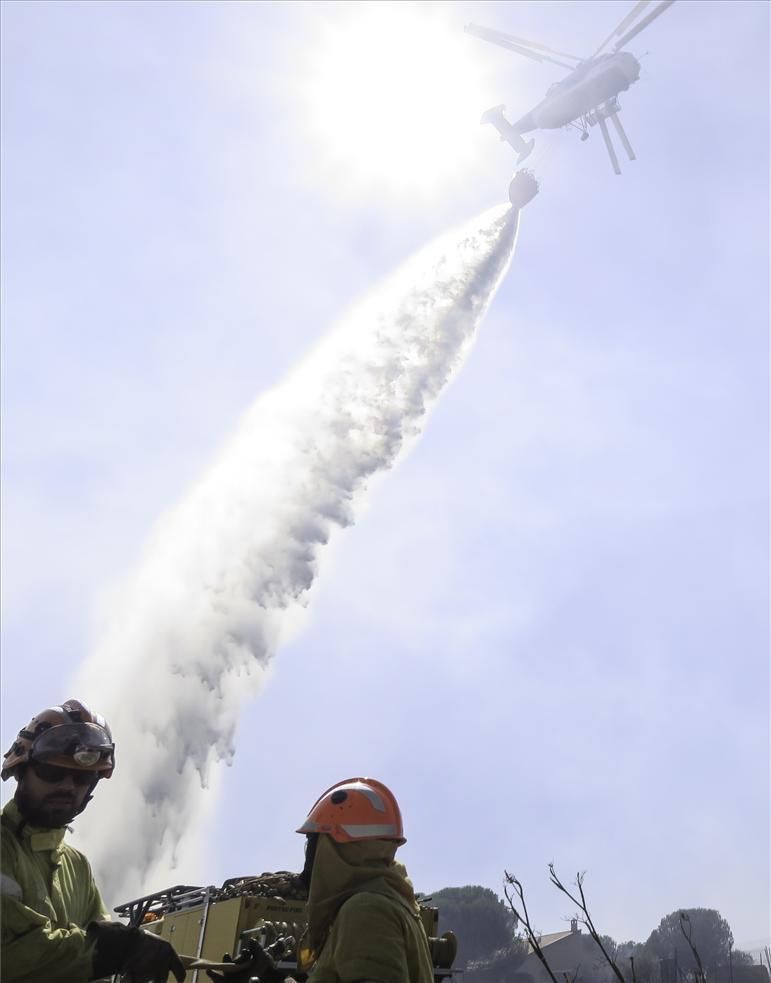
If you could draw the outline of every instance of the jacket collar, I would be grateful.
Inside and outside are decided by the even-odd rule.
[[[49,851],[59,849],[63,842],[67,827],[51,828],[34,827],[25,822],[19,811],[16,801],[12,799],[3,807],[2,814],[3,823],[9,825],[17,837],[23,842],[27,844],[32,851]]]

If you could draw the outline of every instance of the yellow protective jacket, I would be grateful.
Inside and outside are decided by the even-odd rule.
[[[340,908],[309,979],[309,983],[356,983],[360,981],[377,981],[381,983],[433,983],[433,969],[425,932],[419,916],[408,908],[401,898],[386,894],[363,892],[352,895]]]
[[[38,829],[24,824],[15,802],[11,799],[2,810],[1,854],[2,884],[2,983],[84,983],[92,978],[93,945],[85,938],[89,922],[109,917],[93,877],[90,865],[83,854],[63,842],[66,829]]]
[[[318,839],[309,890],[308,929],[299,946],[301,960],[305,954],[312,968],[308,983],[357,983],[362,980],[383,983],[433,983],[433,968],[427,939],[412,885],[403,866],[393,860],[398,845],[395,841],[371,840],[337,843],[323,833]]]

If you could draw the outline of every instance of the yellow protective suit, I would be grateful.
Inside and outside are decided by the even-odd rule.
[[[309,890],[309,924],[307,936],[301,943],[300,950],[307,949],[307,959],[313,966],[309,983],[354,983],[365,980],[380,983],[433,983],[433,969],[427,940],[412,887],[403,866],[393,861],[397,844],[391,841],[371,840],[337,845],[328,835],[320,834]]]
[[[11,799],[2,810],[2,871],[1,976],[4,983],[84,983],[92,978],[93,944],[86,939],[86,928],[91,921],[110,918],[94,880],[90,865],[83,854],[63,842],[66,829],[37,829],[24,824],[15,802]]]

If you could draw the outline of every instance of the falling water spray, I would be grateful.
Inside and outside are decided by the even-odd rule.
[[[210,804],[219,764],[231,760],[241,702],[259,691],[269,662],[297,628],[318,572],[323,548],[335,530],[353,524],[357,505],[371,477],[392,467],[403,449],[420,433],[427,411],[464,360],[482,318],[510,262],[516,240],[517,212],[497,208],[430,244],[366,296],[283,383],[256,400],[208,472],[177,507],[161,518],[145,549],[139,570],[117,596],[105,637],[79,673],[75,689],[110,719],[117,743],[117,768],[109,786],[78,822],[77,841],[85,846],[108,902],[125,901],[176,882],[175,865],[186,882],[195,875],[202,818]]]

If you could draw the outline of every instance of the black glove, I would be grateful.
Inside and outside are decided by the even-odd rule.
[[[280,959],[290,947],[290,939],[279,938],[265,950],[255,939],[247,939],[243,941],[238,956],[234,961],[228,953],[223,958],[223,962],[233,962],[233,969],[225,972],[207,971],[207,975],[216,983],[247,983],[254,977],[258,977],[261,983],[284,983],[285,977],[284,973],[276,967],[274,959]]]
[[[173,973],[179,983],[184,983],[185,969],[172,946],[158,936],[118,923],[101,921],[92,923],[88,926],[87,937],[94,940],[95,946],[91,979],[98,979],[118,973],[126,974],[133,983],[166,983],[169,973]]]
[[[132,983],[166,983],[171,972],[179,983],[183,983],[187,972],[171,944],[157,935],[139,930],[137,939],[121,969]]]

